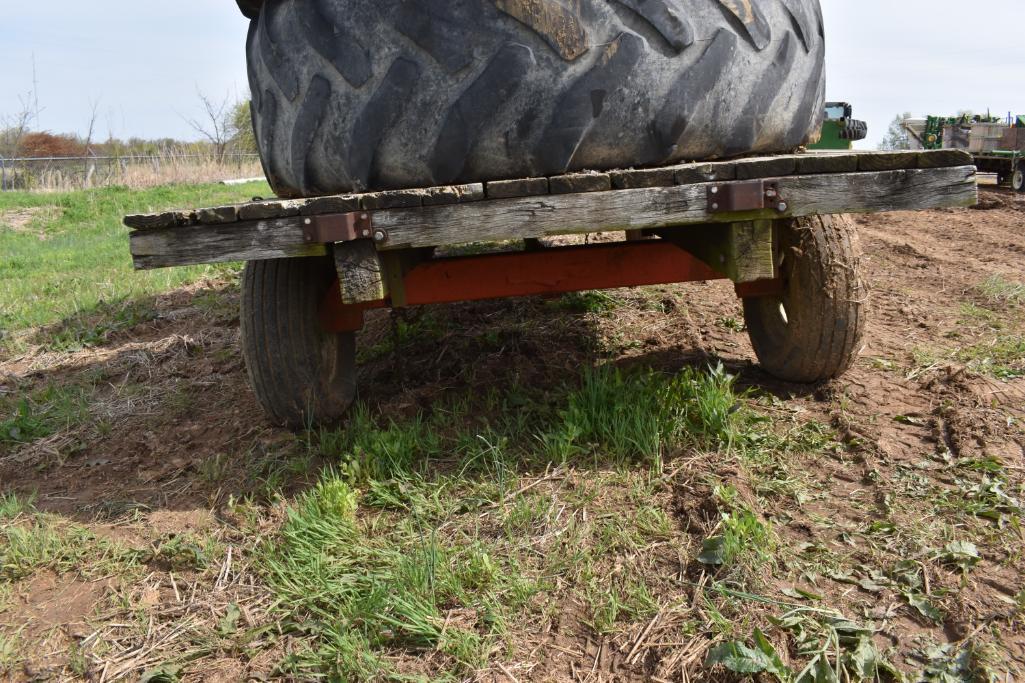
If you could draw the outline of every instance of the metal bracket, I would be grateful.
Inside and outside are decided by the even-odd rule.
[[[304,242],[314,244],[326,244],[338,242],[344,242],[374,237],[371,214],[367,212],[317,215],[304,218],[302,222],[302,229]]]
[[[780,195],[778,183],[774,181],[754,180],[709,186],[707,191],[708,201],[708,211],[713,214],[720,213],[729,213],[769,209],[785,212],[789,207],[787,203]]]

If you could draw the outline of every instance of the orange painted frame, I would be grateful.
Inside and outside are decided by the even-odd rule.
[[[526,296],[559,294],[571,292],[722,279],[726,277],[684,250],[663,239],[544,249],[538,251],[516,252],[433,259],[415,266],[403,278],[407,305],[412,306]],[[353,305],[342,304],[339,285],[337,280],[326,294],[321,310],[321,321],[327,331],[337,332],[358,330],[362,327],[364,310],[388,307],[389,301],[383,300]]]

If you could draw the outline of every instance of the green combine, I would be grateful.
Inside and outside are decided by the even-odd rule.
[[[827,102],[825,106],[826,113],[822,128],[821,137],[818,142],[808,145],[808,150],[849,150],[853,148],[853,142],[867,138],[867,122],[853,119],[853,110],[850,104],[843,102]]]

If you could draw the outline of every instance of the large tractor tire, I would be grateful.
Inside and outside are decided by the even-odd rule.
[[[852,366],[860,350],[865,325],[868,293],[861,269],[861,252],[856,228],[848,215],[827,215],[779,221],[778,230],[781,257],[780,276],[783,282],[783,293],[779,295],[744,299],[745,319],[752,344],[763,369],[780,379],[798,383],[813,383],[838,377]]]
[[[824,32],[819,0],[288,0],[239,0],[252,20],[247,50],[257,140],[268,178],[278,195],[294,197],[556,174],[575,170],[656,165],[685,160],[720,158],[752,153],[789,151],[818,138],[824,107]]]

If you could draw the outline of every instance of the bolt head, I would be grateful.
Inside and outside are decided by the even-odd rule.
[[[788,210],[788,204],[785,202],[780,202],[778,208],[779,212],[784,212]]]
[[[716,194],[719,192],[719,188],[716,186],[715,186],[711,188],[711,192],[712,194]]]
[[[387,234],[382,230],[377,230],[374,234],[375,241],[380,242],[384,242],[387,238]]]
[[[312,220],[311,218],[307,218],[304,220],[304,224],[306,225],[310,225],[312,224]]]
[[[363,230],[362,232],[362,236],[365,237],[369,237],[370,235],[370,231],[368,230]]]
[[[717,203],[713,203],[712,205],[712,209],[714,210],[718,210],[719,208],[719,204]]]

